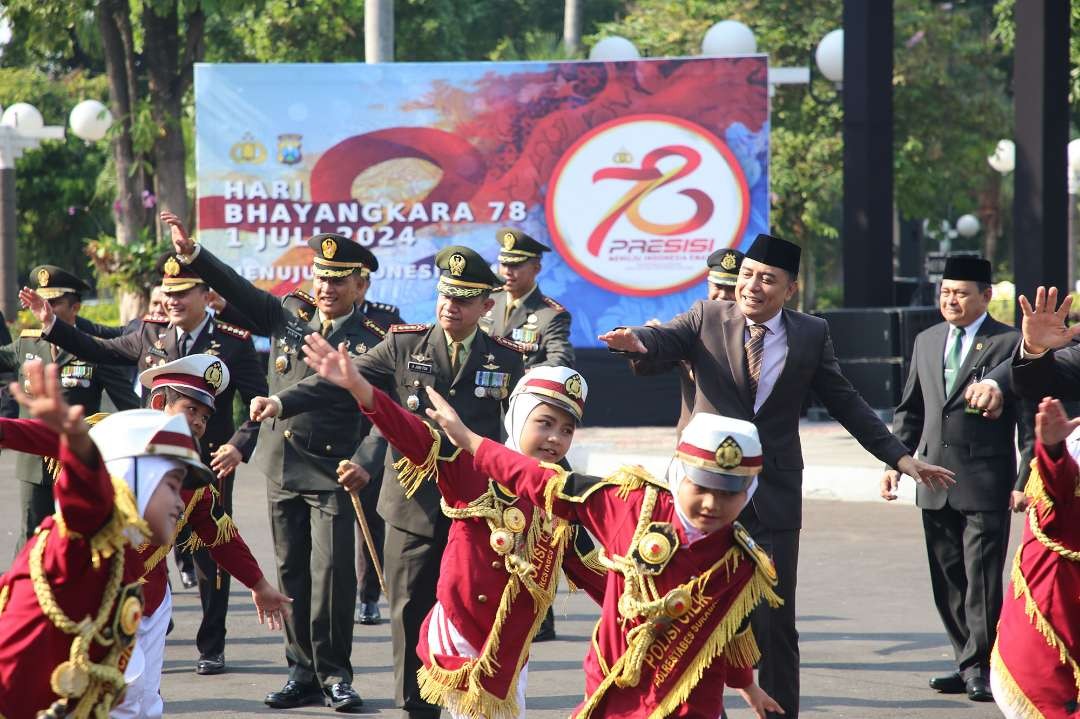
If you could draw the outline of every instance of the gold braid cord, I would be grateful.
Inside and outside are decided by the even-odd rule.
[[[406,498],[412,498],[426,479],[438,480],[438,461],[441,444],[441,435],[429,425],[425,423],[432,437],[432,442],[427,455],[422,463],[417,465],[405,456],[393,464],[393,468],[398,471],[397,480],[404,490]]]
[[[92,564],[95,570],[100,568],[102,560],[108,559],[118,552],[122,552],[130,542],[125,530],[132,528],[144,536],[149,536],[150,532],[148,525],[139,515],[135,498],[130,488],[124,480],[116,477],[110,477],[114,493],[114,507],[108,522],[91,537],[89,544]],[[73,539],[82,537],[79,533],[69,530],[61,512],[57,511],[52,515],[60,536]]]
[[[999,686],[1003,691],[1001,696],[995,691],[995,700],[1009,710],[1009,715],[1018,719],[1045,719],[1044,715],[1028,698],[1012,676],[999,652],[996,641],[991,656],[991,671],[997,677]]]
[[[643,574],[629,557],[598,555],[599,561],[609,569],[621,573],[626,581],[618,604],[623,623],[642,620],[626,633],[627,648],[606,673],[604,680],[586,700],[578,717],[582,719],[592,717],[607,691],[613,686],[621,688],[637,686],[641,679],[641,671],[649,649],[668,622],[665,609],[668,599],[678,593],[705,604],[711,599],[703,591],[716,571],[725,571],[729,576],[737,569],[744,551],[736,545],[705,572],[661,595],[655,583],[654,575]],[[774,590],[776,580],[759,566],[727,610],[727,614],[713,631],[699,652],[691,659],[673,688],[650,715],[648,719],[663,719],[682,705],[714,660],[723,654],[735,666],[750,666],[761,657],[750,629],[738,631],[753,609],[764,600],[776,608],[783,603]],[[656,486],[648,483],[639,519],[629,546],[635,547],[650,525],[659,491]],[[602,666],[603,658],[596,643],[594,631],[594,650]]]
[[[6,605],[10,595],[10,585],[5,585],[0,591],[0,616],[2,616],[3,611]]]
[[[445,707],[455,714],[476,719],[514,719],[519,713],[514,690],[521,669],[528,657],[531,642],[555,597],[558,581],[558,572],[572,529],[568,522],[551,516],[538,507],[534,507],[527,532],[515,532],[513,550],[502,556],[509,577],[501,596],[494,622],[479,656],[468,660],[458,669],[450,670],[439,667],[433,651],[426,666],[422,666],[417,674],[421,695],[425,700]],[[529,594],[533,603],[533,621],[528,637],[520,649],[508,686],[510,690],[505,697],[495,696],[482,685],[483,678],[495,676],[501,667],[496,656],[500,647],[500,636],[523,587]],[[503,510],[492,487],[488,491],[462,508],[451,508],[443,501],[443,513],[453,519],[484,518],[492,530],[506,530]],[[552,564],[553,570],[545,586],[537,583],[537,547],[542,543],[547,544],[554,553]]]
[[[36,597],[43,614],[54,626],[65,634],[74,635],[68,660],[53,669],[50,683],[52,690],[67,702],[66,716],[72,719],[107,719],[109,710],[124,688],[124,675],[117,667],[123,648],[112,638],[102,636],[102,630],[112,615],[113,607],[120,592],[124,566],[124,552],[117,552],[112,559],[108,578],[97,616],[92,619],[88,616],[77,623],[68,618],[56,602],[43,567],[44,552],[50,532],[46,529],[39,532],[37,542],[29,556],[30,576]],[[89,651],[93,643],[112,647],[101,663],[90,662]]]
[[[1025,488],[1026,494],[1033,500],[1028,509],[1029,526],[1033,535],[1044,547],[1070,561],[1080,562],[1080,551],[1072,550],[1046,535],[1041,526],[1040,521],[1044,521],[1049,514],[1055,508],[1053,500],[1046,491],[1045,486],[1038,469],[1037,460],[1032,460],[1032,469]],[[1076,492],[1080,492],[1080,481],[1078,483]]]

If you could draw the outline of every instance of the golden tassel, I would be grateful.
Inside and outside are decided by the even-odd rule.
[[[1004,696],[994,695],[997,701],[1006,705],[1010,711],[1011,715],[1023,719],[1045,719],[1044,714],[1029,700],[1010,673],[999,653],[996,641],[991,654],[991,669],[996,675],[999,680],[998,684],[1003,691]]]
[[[0,614],[1,616],[6,605],[10,595],[10,585],[5,585],[0,591]]]
[[[209,546],[216,547],[228,542],[235,538],[239,533],[234,521],[229,514],[224,514],[220,517],[215,519],[215,523],[217,528],[217,533],[214,542]]]
[[[426,479],[438,480],[438,459],[441,442],[441,435],[429,426],[428,428],[433,440],[424,462],[418,465],[404,456],[392,466],[398,473],[397,480],[404,490],[406,498],[412,498]]]
[[[734,636],[724,649],[723,654],[726,661],[730,666],[741,668],[750,668],[757,664],[762,656],[751,628],[747,627],[744,631]]]
[[[1058,651],[1060,663],[1069,666],[1074,676],[1074,682],[1078,692],[1078,699],[1080,699],[1080,667],[1074,659],[1069,655],[1067,646],[1050,623],[1041,612],[1031,594],[1022,571],[1020,560],[1022,554],[1018,550],[1011,575],[1014,586],[1014,598],[1024,597],[1025,603],[1025,612],[1030,622],[1043,637],[1049,647]]]

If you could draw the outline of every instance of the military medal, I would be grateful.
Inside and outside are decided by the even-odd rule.
[[[482,398],[486,397],[487,393],[487,389],[485,387],[477,386],[474,391],[474,395],[478,398]]]
[[[474,393],[477,398],[486,398],[501,399],[505,398],[508,394],[507,388],[509,384],[510,373],[482,370],[476,372],[475,381],[476,386]]]
[[[407,408],[411,411],[416,411],[420,406],[420,401],[417,395],[413,394],[408,396],[405,403]]]
[[[538,316],[534,313],[527,316],[527,323],[535,325],[538,323]]]

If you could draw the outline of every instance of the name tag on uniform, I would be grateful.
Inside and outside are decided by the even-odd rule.
[[[434,374],[433,365],[412,361],[408,361],[408,370],[412,372],[417,372],[427,374]]]

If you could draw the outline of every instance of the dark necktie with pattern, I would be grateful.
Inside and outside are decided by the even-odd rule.
[[[764,352],[764,343],[768,328],[762,324],[753,324],[748,327],[750,338],[745,344],[745,349],[751,397],[756,403],[756,396],[760,379],[761,369]]]
[[[185,332],[182,336],[179,344],[180,356],[184,357],[188,355],[192,342],[192,338],[190,334]]]

